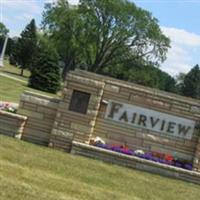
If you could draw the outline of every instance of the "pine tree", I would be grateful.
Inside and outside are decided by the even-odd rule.
[[[37,57],[35,61],[31,70],[31,75],[29,79],[29,86],[33,88],[48,92],[55,93],[60,89],[61,79],[60,72],[60,68],[58,64],[58,56],[55,50],[51,46],[46,43],[43,42],[38,49]]]
[[[200,70],[199,65],[197,65],[193,67],[188,74],[187,73],[184,79],[183,93],[186,97],[187,96],[195,98],[200,99]]]
[[[21,70],[21,76],[23,76],[23,70],[25,69],[29,69],[32,67],[32,63],[34,62],[35,55],[37,47],[37,37],[35,20],[33,18],[31,21],[25,28],[22,32],[16,46],[17,50],[17,54],[16,56],[18,65],[20,66]]]

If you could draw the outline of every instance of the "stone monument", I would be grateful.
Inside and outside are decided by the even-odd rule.
[[[4,65],[4,63],[3,62],[5,53],[8,40],[8,34],[5,38],[4,44],[2,50],[0,57],[0,67],[3,67]]]

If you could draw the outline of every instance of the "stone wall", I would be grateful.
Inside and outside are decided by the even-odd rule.
[[[22,139],[39,144],[48,145],[53,148],[60,149],[70,152],[72,145],[72,141],[85,143],[89,143],[90,138],[98,136],[105,140],[107,143],[125,145],[132,149],[142,149],[146,151],[156,151],[166,153],[176,153],[177,156],[191,161],[194,165],[195,170],[200,169],[200,108],[200,101],[184,97],[154,89],[126,82],[84,71],[77,70],[69,73],[63,91],[63,95],[60,100],[36,94],[25,92],[22,96],[18,113],[28,116],[28,120],[25,127]],[[107,107],[110,100],[149,109],[170,115],[179,117],[194,121],[196,125],[193,135],[191,139],[182,138],[159,133],[155,131],[128,125],[124,123],[118,122],[105,118]],[[80,97],[73,98],[77,95],[82,93],[87,102],[87,109],[79,110],[79,106],[75,101]]]
[[[94,159],[101,160],[106,162],[123,166],[134,169],[150,172],[155,174],[159,174],[164,176],[178,179],[198,184],[200,184],[200,173],[192,171],[190,171],[175,167],[158,163],[151,161],[142,159],[137,157],[125,155],[120,153],[115,152],[103,149],[89,145],[81,143],[75,142],[73,142],[72,149],[72,154],[89,157]]]
[[[154,131],[129,126],[123,123],[119,123],[105,119],[105,113],[107,105],[102,102],[100,110],[98,115],[96,124],[94,132],[94,135],[99,136],[111,143],[119,143],[127,145],[131,148],[136,149],[142,149],[146,151],[157,151],[167,153],[172,153],[176,152],[179,156],[187,158],[191,160],[196,150],[196,146],[198,142],[199,133],[199,129],[195,129],[193,136],[191,140],[174,137],[172,136],[162,135]],[[124,103],[131,104],[173,115],[178,116],[185,118],[194,120],[198,123],[199,118],[198,116],[199,114],[192,110],[193,107],[198,105],[198,103],[188,101],[178,98],[173,98],[169,95],[161,94],[155,91],[150,92],[136,88],[125,86],[111,82],[107,82],[105,88],[103,96],[104,103],[105,102],[111,99]]]
[[[3,111],[0,111],[0,134],[2,134],[18,138],[20,138],[22,133],[24,129],[25,124],[27,119],[27,117],[20,115],[7,112]]]
[[[68,74],[67,81],[65,87],[63,91],[63,97],[58,106],[56,118],[54,123],[49,146],[59,149],[62,149],[66,151],[70,151],[72,142],[73,140],[83,142],[88,142],[93,132],[96,121],[97,116],[103,92],[104,83],[91,79],[81,77],[81,74],[75,76],[72,74]],[[69,109],[70,104],[74,89],[75,90],[91,94],[90,95],[87,112],[85,114],[74,112]]]
[[[25,125],[22,137],[23,140],[38,144],[44,145],[48,146],[49,142],[50,135],[55,118],[59,101],[58,99],[53,98],[46,96],[37,94],[30,92],[24,92],[21,97],[20,106],[19,104],[18,114],[21,114],[27,116],[28,118],[26,125]]]
[[[71,72],[70,76],[79,77],[86,80],[86,82],[90,80],[101,82],[102,86],[104,83],[103,94],[101,98],[99,110],[96,110],[98,114],[92,134],[93,137],[98,136],[105,140],[108,143],[126,145],[133,149],[142,149],[146,151],[156,151],[166,153],[176,153],[177,156],[189,160],[194,161],[195,168],[200,168],[199,141],[199,137],[200,133],[199,129],[200,113],[200,102],[196,100],[184,97],[150,88],[141,86],[123,81],[118,80],[103,76],[97,75],[83,71],[77,71]],[[112,100],[119,102],[142,107],[184,118],[194,120],[196,123],[196,127],[192,139],[184,139],[165,135],[145,129],[133,127],[126,124],[113,121],[105,118],[105,114],[107,107],[107,101]],[[77,90],[81,87],[83,91],[91,92],[96,88],[93,86],[92,90],[89,88],[84,88],[83,84],[78,84],[78,80],[76,84],[72,84],[70,90]],[[74,138],[75,141],[88,142],[87,138]],[[82,124],[87,126],[87,122]],[[70,85],[70,80],[68,80],[68,84]]]

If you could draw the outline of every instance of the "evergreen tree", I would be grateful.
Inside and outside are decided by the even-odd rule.
[[[184,82],[185,76],[186,74],[181,72],[181,73],[178,74],[175,78],[176,84],[176,88],[177,92],[179,95],[183,95]]]
[[[31,21],[22,32],[18,41],[16,45],[17,53],[16,51],[16,56],[17,62],[21,69],[21,76],[23,76],[23,70],[25,69],[29,69],[32,67],[32,63],[34,62],[35,55],[37,47],[37,37],[35,20],[33,18]]]
[[[9,57],[9,62],[12,66],[13,65],[17,67],[18,66],[18,62],[19,58],[18,59],[19,51],[17,47],[18,45],[18,39],[20,38],[16,37],[13,37],[11,40],[8,53]]]
[[[199,65],[195,65],[189,72],[190,73],[186,74],[185,78],[184,78],[183,95],[195,98],[200,99],[200,70]]]
[[[41,41],[41,44],[39,44],[37,56],[31,70],[31,75],[29,79],[29,86],[33,88],[48,92],[55,93],[60,89],[61,80],[60,73],[60,68],[58,64],[58,56],[54,48],[50,46],[50,45],[43,41]]]

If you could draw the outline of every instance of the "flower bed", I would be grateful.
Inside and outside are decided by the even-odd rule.
[[[166,154],[158,152],[145,152],[142,150],[134,150],[130,149],[126,146],[120,145],[112,145],[106,144],[97,140],[98,141],[94,141],[90,142],[90,144],[101,148],[117,152],[128,155],[133,156],[135,156],[144,159],[149,160],[160,163],[177,167],[189,170],[192,170],[193,166],[189,161],[183,160],[176,158],[170,154]]]
[[[0,110],[9,112],[14,113],[16,113],[17,109],[17,104],[13,103],[4,102],[0,102]]]

